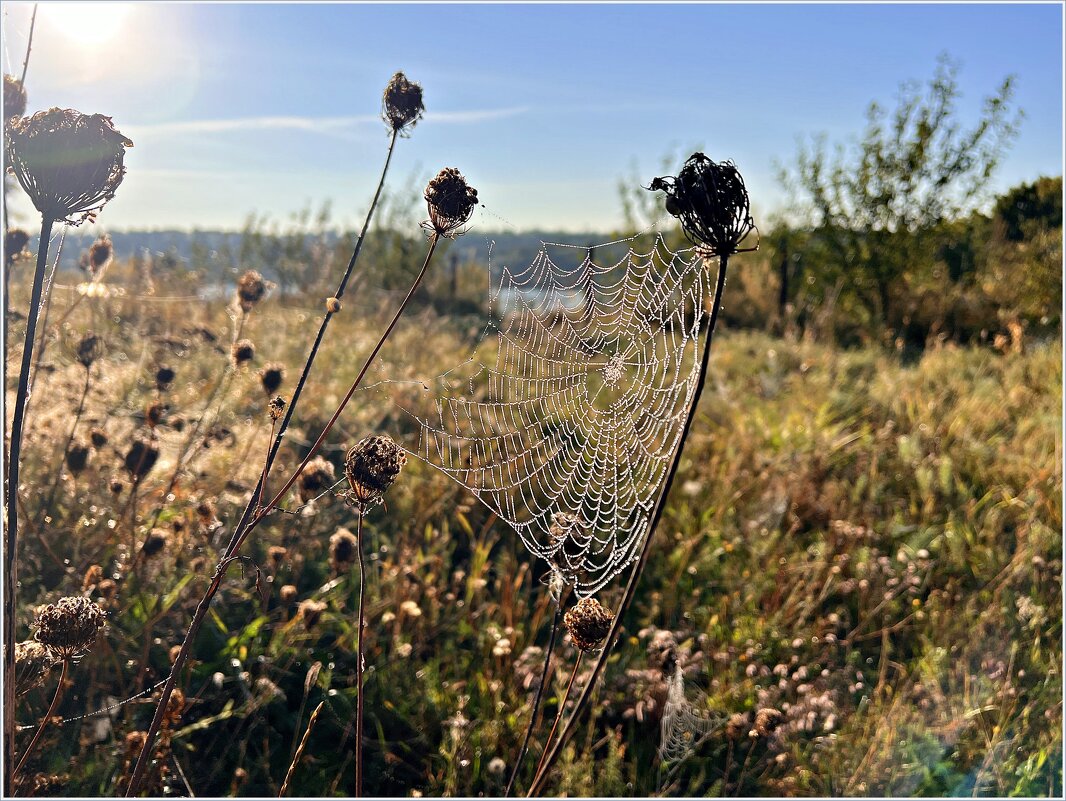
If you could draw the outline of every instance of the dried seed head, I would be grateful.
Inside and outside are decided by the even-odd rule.
[[[288,552],[287,548],[280,546],[270,546],[268,549],[268,555],[270,559],[277,568],[284,560]]]
[[[238,367],[253,359],[255,355],[255,347],[253,341],[246,339],[242,339],[232,345],[231,354],[234,364]]]
[[[59,660],[54,652],[48,647],[36,641],[32,640],[15,644],[15,688],[17,696],[21,696],[44,683],[50,670]]]
[[[461,173],[455,168],[445,168],[427,184],[424,196],[428,206],[430,219],[421,225],[425,228],[443,237],[454,238],[463,233],[462,228],[469,220],[478,202],[477,191],[468,185]]]
[[[117,584],[113,579],[105,578],[96,585],[96,589],[100,596],[107,600],[112,600],[115,598],[117,591]]]
[[[27,96],[26,91],[21,81],[8,74],[4,74],[3,115],[5,119],[9,120],[13,117],[22,117],[25,112],[27,103]]]
[[[181,645],[174,645],[169,649],[168,654],[169,660],[172,666],[176,662],[181,650]]]
[[[331,297],[326,299],[326,307],[329,314],[336,314],[341,310],[342,306],[341,301],[335,297]]]
[[[161,553],[166,546],[169,538],[168,532],[160,528],[153,528],[149,533],[142,545],[141,551],[147,559]]]
[[[100,237],[90,246],[87,261],[87,268],[93,278],[99,276],[103,270],[111,260],[113,256],[113,244],[109,235],[105,234]]]
[[[28,233],[25,230],[17,228],[12,228],[6,232],[5,236],[4,245],[5,263],[10,266],[13,262],[23,254],[30,238]]]
[[[275,394],[283,382],[285,374],[285,368],[283,364],[276,362],[269,362],[258,373],[261,384],[266,394],[271,395]]]
[[[109,437],[103,429],[97,428],[93,428],[90,432],[90,439],[93,446],[97,449],[103,448],[109,442]]]
[[[410,82],[402,72],[397,72],[388,83],[383,95],[382,108],[383,118],[390,129],[398,134],[405,135],[414,127],[424,114],[423,91],[419,84]]]
[[[706,249],[709,256],[727,256],[738,252],[738,246],[752,230],[757,230],[750,214],[750,201],[742,177],[734,164],[728,161],[716,164],[700,151],[688,157],[677,177],[668,176],[656,178],[650,184],[649,190],[666,192],[667,212],[678,218],[685,234],[693,244]]]
[[[152,401],[146,406],[145,413],[145,423],[150,428],[155,428],[163,421],[170,406],[162,401]]]
[[[780,711],[772,708],[762,708],[756,711],[753,729],[748,733],[751,738],[761,737],[765,737],[775,731],[782,721],[783,715]]]
[[[175,688],[172,693],[168,701],[162,720],[161,729],[166,730],[174,728],[180,722],[186,703],[185,694],[181,689]]]
[[[350,500],[363,506],[380,501],[382,497],[392,484],[406,462],[406,455],[388,435],[374,435],[365,438],[347,452],[345,463],[345,474],[350,486],[348,494]]]
[[[103,569],[101,565],[97,564],[92,564],[86,571],[83,578],[83,584],[82,588],[83,592],[87,591],[97,585],[103,578]]]
[[[124,488],[124,483],[117,477],[112,477],[109,484],[109,489],[112,494],[117,495],[121,494]]]
[[[204,499],[198,503],[196,510],[199,519],[202,525],[207,526],[213,525],[217,519],[217,514],[215,504],[209,499]]]
[[[283,416],[286,406],[285,400],[279,396],[275,396],[269,401],[268,408],[269,415],[272,421],[276,421]]]
[[[339,572],[346,570],[357,557],[357,538],[352,532],[345,528],[340,528],[330,538],[330,564],[334,571]]]
[[[732,740],[740,739],[749,729],[749,713],[735,713],[729,717],[725,729],[726,736]]]
[[[65,455],[65,460],[68,470],[75,476],[79,475],[86,468],[90,452],[90,448],[88,444],[80,440],[76,440],[72,442]]]
[[[80,363],[87,369],[98,359],[103,355],[103,340],[93,332],[87,332],[79,340],[76,346],[76,359]]]
[[[584,598],[565,613],[563,620],[564,626],[567,630],[574,645],[580,650],[586,652],[596,649],[608,635],[615,615],[593,598]]]
[[[124,458],[124,465],[126,470],[135,484],[144,478],[150,471],[158,459],[160,450],[152,440],[138,436],[132,443]]]
[[[292,603],[296,598],[298,593],[297,589],[294,585],[288,584],[290,585],[283,585],[278,593],[281,601],[286,604]]]
[[[237,300],[241,309],[247,313],[264,297],[266,290],[266,285],[261,274],[253,270],[248,270],[242,274],[237,283]]]
[[[157,389],[161,391],[165,390],[175,378],[176,372],[168,365],[162,365],[157,368],[155,379]]]
[[[103,627],[106,615],[96,604],[86,598],[78,596],[61,598],[58,603],[45,606],[39,613],[34,622],[36,641],[52,649],[63,659],[69,659],[88,651],[95,641],[98,631]]]
[[[310,599],[306,599],[298,604],[298,615],[302,620],[306,629],[311,629],[316,625],[320,618],[322,613],[327,607],[326,603]]]
[[[125,736],[124,741],[127,761],[131,761],[137,757],[147,739],[147,732],[143,731],[132,731]]]
[[[76,225],[92,217],[113,197],[125,173],[123,164],[125,149],[134,144],[113,127],[111,118],[100,114],[86,115],[71,109],[53,108],[12,122],[8,130],[7,144],[8,162],[21,185],[44,218]]]
[[[299,483],[299,494],[302,501],[306,502],[328,489],[334,483],[335,473],[334,465],[319,455],[310,460],[300,476]]]

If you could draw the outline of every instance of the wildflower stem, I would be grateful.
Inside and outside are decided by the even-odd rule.
[[[719,257],[719,266],[713,302],[708,317],[707,330],[696,388],[692,397],[683,429],[669,469],[657,499],[640,555],[630,576],[610,630],[595,664],[590,678],[584,687],[572,713],[568,719],[556,744],[535,777],[530,795],[542,789],[548,771],[557,759],[562,749],[572,736],[578,720],[588,701],[607,660],[608,656],[622,626],[624,615],[635,594],[636,587],[649,556],[651,541],[664,511],[667,497],[678,468],[705,382],[713,337],[720,308],[727,272],[728,256],[724,254]]]
[[[7,533],[4,563],[4,641],[7,645],[4,656],[4,688],[5,752],[7,765],[14,764],[15,706],[14,676],[15,662],[15,590],[17,578],[18,496],[19,471],[24,420],[28,398],[28,382],[41,300],[44,274],[47,263],[47,251],[54,220],[44,215],[40,234],[37,260],[29,307],[22,359],[10,432],[10,445],[7,462],[6,510],[7,516],[5,529]],[[6,794],[10,794],[10,775],[5,782]]]
[[[35,3],[32,14],[27,44],[26,54],[24,60],[23,67],[20,80],[20,84],[24,86],[32,47],[32,43],[38,4]]]
[[[536,773],[539,774],[544,764],[544,760],[548,754],[553,738],[563,714],[582,660],[582,652],[578,650],[573,671],[570,677],[563,697],[560,702],[555,720],[545,742],[544,750],[538,763]],[[533,793],[532,787],[526,797],[528,797]]]
[[[504,793],[505,798],[510,796],[522,763],[527,752],[532,733],[535,727],[545,684],[547,683],[550,664],[553,654],[559,626],[562,616],[561,600],[556,606],[549,641],[529,723],[526,730],[522,745],[516,759],[511,775]]]
[[[357,526],[357,544],[359,575],[356,677],[357,699],[355,730],[355,790],[354,797],[360,798],[362,794],[363,764],[362,752],[363,740],[364,691],[363,682],[363,638],[365,623],[364,601],[365,597],[365,567],[363,547],[363,520],[365,509],[361,504],[358,509]]]
[[[325,701],[319,703],[315,710],[311,714],[305,731],[286,774],[282,785],[278,794],[279,798],[285,797],[288,792],[289,787],[296,768],[301,759],[309,741],[310,734],[325,704]]]
[[[44,730],[54,714],[62,695],[68,670],[69,660],[65,658],[62,662],[61,672],[57,688],[47,712],[41,721],[35,733],[21,759],[11,775],[12,783],[22,769],[33,752]]]

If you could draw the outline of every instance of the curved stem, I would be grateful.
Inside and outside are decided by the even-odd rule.
[[[548,645],[538,687],[534,701],[531,716],[525,734],[523,742],[513,767],[512,772],[504,793],[505,798],[510,796],[522,763],[527,752],[532,733],[535,728],[544,688],[548,680],[548,673],[556,642],[558,630],[562,615],[562,607],[561,602],[556,606]]]
[[[319,703],[311,715],[306,729],[297,748],[278,794],[279,799],[287,795],[290,784],[296,768],[302,757],[305,749],[309,741],[310,734],[321,712],[325,705],[324,701]]]
[[[582,652],[578,651],[573,671],[568,682],[564,695],[560,702],[555,720],[551,729],[545,742],[545,746],[537,766],[536,773],[539,774],[542,768],[553,738],[563,714],[581,663],[582,656]],[[527,796],[531,795],[532,787]]]
[[[33,752],[44,730],[54,714],[63,693],[64,684],[67,676],[69,660],[64,658],[57,688],[47,712],[38,727],[32,739],[17,766],[11,775],[12,783],[20,772]]]
[[[7,764],[14,764],[15,706],[14,678],[15,660],[15,590],[17,578],[18,512],[18,490],[21,449],[25,414],[28,398],[28,383],[41,300],[44,274],[47,262],[47,250],[54,221],[44,216],[42,221],[37,260],[29,308],[22,360],[11,427],[7,464],[6,511],[6,548],[4,556],[4,638],[4,685],[5,754]],[[11,789],[9,775],[5,782],[7,792]]]
[[[584,687],[556,745],[548,756],[543,768],[535,778],[530,793],[538,792],[542,787],[547,773],[574,732],[578,719],[589,699],[621,628],[624,615],[634,596],[637,584],[648,559],[651,541],[664,511],[667,497],[680,463],[682,453],[692,425],[705,382],[713,337],[720,308],[727,272],[728,256],[724,255],[720,257],[714,298],[708,319],[706,340],[703,349],[697,383],[678,444],[654,509],[639,558],[630,576],[611,628],[589,680]]]
[[[364,691],[363,682],[363,638],[365,623],[364,601],[365,597],[365,567],[363,547],[363,527],[364,507],[358,509],[357,532],[357,542],[359,577],[358,606],[357,651],[356,673],[357,703],[355,729],[355,790],[354,797],[360,798],[362,794],[363,764],[362,746],[363,742]]]
[[[178,676],[187,659],[193,641],[201,626],[211,602],[220,587],[226,560],[236,554],[248,536],[293,485],[306,465],[315,455],[334,424],[360,384],[371,364],[392,331],[425,275],[437,245],[438,235],[434,234],[424,263],[410,290],[334,414],[300,466],[266,507],[256,512],[242,533],[238,529],[216,571],[207,591],[197,607],[190,625],[162,692],[126,793],[126,797],[133,797],[138,793],[146,771],[152,747]]]

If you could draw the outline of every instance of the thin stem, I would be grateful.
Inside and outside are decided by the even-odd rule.
[[[296,768],[302,757],[305,749],[309,741],[310,734],[315,724],[322,709],[324,708],[325,701],[319,703],[315,710],[311,714],[307,727],[289,767],[278,795],[279,798],[284,797],[287,793]]]
[[[7,461],[6,512],[7,545],[4,556],[4,642],[7,646],[4,650],[4,709],[6,749],[6,764],[14,764],[15,708],[15,629],[18,529],[17,523],[19,472],[24,421],[28,396],[28,383],[41,299],[48,245],[53,225],[53,219],[43,216],[40,236],[37,261],[29,308],[22,360],[11,427],[9,452]],[[5,789],[10,795],[11,781],[10,776],[5,779]]]
[[[531,715],[520,750],[516,759],[511,775],[504,793],[504,797],[510,797],[522,763],[527,752],[532,733],[535,727],[545,685],[548,680],[549,669],[557,638],[558,630],[562,615],[561,601],[556,606],[548,645],[538,687],[534,701]]]
[[[48,498],[39,510],[36,520],[38,526],[52,505],[66,458],[67,453],[73,440],[83,412],[91,380],[91,368],[86,367],[85,372],[85,380],[74,420],[62,451],[59,465],[55,471]]]
[[[357,702],[355,729],[355,790],[354,797],[360,798],[362,794],[363,766],[363,726],[364,704],[363,669],[363,638],[365,623],[364,601],[365,597],[365,567],[363,547],[363,519],[365,510],[361,505],[358,510],[357,529],[357,542],[359,577],[358,604],[357,653],[356,672]]]
[[[47,712],[41,721],[31,741],[11,776],[12,783],[22,769],[33,752],[44,730],[54,714],[63,693],[64,685],[67,676],[69,660],[64,658],[57,688]]]
[[[313,458],[334,424],[360,384],[377,354],[392,331],[421,282],[430,263],[438,241],[438,235],[433,234],[426,259],[409,292],[333,416],[310,450],[306,458],[282,489],[266,507],[256,512],[243,532],[234,536],[217,568],[207,591],[197,607],[190,625],[162,692],[152,721],[147,731],[145,742],[126,793],[126,797],[133,797],[139,792],[149,760],[149,756],[161,723],[165,709],[176,683],[177,677],[187,658],[193,641],[203,622],[212,600],[220,587],[227,560],[236,554],[250,533],[265,517],[292,486],[308,462]]]
[[[266,466],[260,483],[265,484],[272,466],[294,413],[326,332],[334,313],[327,308],[291,398],[287,406],[284,416],[268,453]],[[352,274],[364,242],[383,188],[397,139],[397,131],[391,137],[386,160],[374,196],[345,272],[334,295],[338,300],[342,298]],[[254,502],[250,501],[243,512],[234,532],[230,545],[235,543],[237,533],[247,525],[253,514],[259,511]],[[262,486],[253,490],[252,499],[261,494]]]
[[[56,256],[51,267],[44,292],[43,311],[43,318],[40,325],[41,335],[29,380],[29,388],[31,392],[36,388],[36,380],[43,357],[47,349],[48,341],[47,335],[55,273],[60,259],[65,238],[65,229],[58,245]]]
[[[31,18],[31,22],[28,39],[26,53],[24,60],[22,73],[20,80],[20,84],[24,85],[27,72],[29,59],[30,57],[37,10],[37,4],[34,4],[33,12]]]
[[[590,680],[585,685],[556,745],[548,757],[543,770],[535,778],[531,793],[541,789],[547,773],[573,734],[579,717],[586,705],[622,626],[624,615],[634,596],[637,584],[648,559],[651,542],[664,511],[667,497],[680,463],[685,444],[688,438],[705,382],[713,337],[720,308],[727,272],[728,256],[722,255],[719,260],[719,266],[713,303],[708,318],[707,333],[701,360],[697,383],[678,444],[655,506],[639,558],[631,574],[603,648],[594,666]]]
[[[563,714],[581,663],[583,653],[578,651],[573,671],[570,677],[563,697],[558,707],[557,714],[552,727],[545,742],[545,746],[537,766],[536,773],[540,772],[542,768],[553,738]],[[527,796],[528,798],[532,793],[532,787]]]
[[[266,476],[269,465],[270,447],[270,443],[273,438],[277,422],[276,420],[272,420],[271,427],[271,433],[268,439],[267,455],[258,484],[258,494],[257,507],[261,509],[263,501],[263,496],[266,486]]]

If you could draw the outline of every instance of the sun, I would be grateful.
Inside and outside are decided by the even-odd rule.
[[[46,17],[49,27],[72,43],[88,48],[111,43],[123,32],[128,19],[137,7],[133,4],[79,2],[41,6],[41,15]]]

